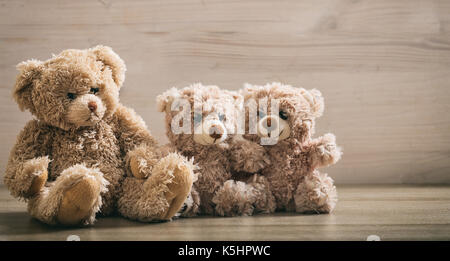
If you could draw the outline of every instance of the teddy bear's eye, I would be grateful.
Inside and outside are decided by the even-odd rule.
[[[67,95],[68,99],[73,100],[76,98],[76,94],[72,93],[67,93]]]
[[[90,91],[90,93],[95,94],[99,92],[99,88],[91,88]]]
[[[194,122],[196,123],[200,123],[202,120],[202,114],[200,113],[195,113],[194,116]]]
[[[267,115],[266,114],[265,112],[260,110],[259,112],[258,110],[258,114],[261,120],[263,118]]]
[[[288,118],[288,114],[286,112],[282,111],[279,112],[279,117],[284,120],[287,120]]]
[[[220,121],[224,121],[226,118],[225,114],[219,114],[218,116]]]

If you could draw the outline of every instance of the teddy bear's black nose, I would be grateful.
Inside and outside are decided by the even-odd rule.
[[[278,125],[278,119],[277,119],[273,116],[267,116],[265,120],[265,124],[264,128],[267,129],[268,132],[270,132],[276,129],[277,129]]]
[[[210,137],[214,139],[220,139],[222,136],[223,135],[221,130],[218,126],[214,125],[210,127],[209,133]]]
[[[95,112],[97,108],[97,104],[93,101],[90,101],[88,104],[88,108],[89,108],[91,112]]]

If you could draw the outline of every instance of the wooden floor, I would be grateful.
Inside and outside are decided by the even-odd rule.
[[[34,58],[45,60],[67,48],[87,48],[100,44],[111,46],[127,64],[126,80],[120,91],[120,102],[134,109],[144,119],[155,138],[163,144],[168,141],[166,136],[164,114],[157,111],[156,97],[173,86],[179,88],[198,82],[217,85],[224,89],[239,90],[245,82],[262,85],[269,82],[281,82],[308,89],[316,88],[322,92],[325,102],[324,116],[317,120],[315,138],[330,131],[336,135],[338,144],[344,148],[344,159],[327,171],[337,183],[441,184],[450,182],[450,87],[450,0],[234,0],[96,0],[59,1],[53,0],[0,0],[0,141],[0,170],[5,170],[9,154],[19,132],[31,118],[31,114],[20,110],[11,95],[18,71],[14,68],[19,62]]]
[[[14,199],[9,195],[4,186],[0,186],[0,240],[65,240],[71,235],[77,235],[82,241],[93,240],[366,240],[369,235],[377,235],[383,240],[450,240],[450,186],[338,186],[340,200],[336,210],[332,215],[300,215],[281,213],[274,215],[267,215],[232,218],[204,217],[185,219],[178,219],[172,222],[148,224],[130,221],[117,217],[99,219],[93,227],[71,229],[49,227],[34,220],[27,214],[25,204]]]

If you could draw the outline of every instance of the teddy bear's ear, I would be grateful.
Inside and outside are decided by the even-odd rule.
[[[244,83],[243,86],[243,90],[247,90],[248,89],[249,90],[253,88],[253,85],[249,83]]]
[[[316,89],[307,90],[301,89],[301,92],[303,96],[308,102],[310,105],[310,112],[312,116],[316,117],[320,117],[323,115],[324,107],[324,100],[322,95],[320,91]]]
[[[110,68],[112,72],[112,76],[114,81],[119,88],[121,87],[125,79],[126,66],[123,60],[113,51],[111,47],[99,45],[90,49],[96,56],[98,61],[100,61],[106,66]]]
[[[33,82],[40,77],[43,69],[43,63],[40,61],[32,59],[34,60],[30,60],[23,62],[19,63],[16,67],[20,72],[17,77],[13,92],[13,96],[16,102],[18,103],[19,107],[22,111],[26,109],[33,110],[32,94]]]
[[[241,92],[232,92],[231,94],[234,100],[234,103],[239,110],[242,110],[243,108],[244,101],[244,97],[239,93]]]
[[[244,83],[243,88],[239,90],[239,92],[242,96],[245,99],[249,98],[257,92],[258,92],[258,86],[250,84],[251,83]]]
[[[158,95],[156,99],[157,103],[157,108],[159,112],[164,112],[169,108],[170,108],[174,100],[180,96],[179,90],[177,88],[173,87],[162,94]]]

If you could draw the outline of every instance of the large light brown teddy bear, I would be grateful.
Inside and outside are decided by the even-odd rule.
[[[256,212],[270,212],[267,208],[276,208],[266,202],[273,202],[273,196],[263,192],[267,189],[267,182],[264,177],[259,177],[252,175],[268,164],[268,158],[264,156],[265,150],[259,145],[239,137],[236,133],[238,122],[238,114],[242,105],[242,97],[235,92],[222,90],[215,86],[204,86],[200,84],[196,84],[180,89],[173,88],[158,96],[157,100],[160,112],[165,112],[166,118],[166,130],[171,146],[185,156],[194,158],[196,165],[200,167],[198,179],[193,186],[192,192],[186,203],[182,216],[190,216],[202,214],[227,216],[250,215]],[[188,128],[183,132],[174,128],[182,125]],[[243,174],[236,177],[236,173]]]
[[[174,153],[163,156],[143,120],[132,110],[119,103],[119,91],[124,81],[126,68],[121,58],[108,47],[97,46],[86,50],[66,50],[46,61],[29,60],[18,65],[20,71],[14,89],[13,95],[21,110],[29,110],[35,118],[27,123],[19,135],[8,162],[4,182],[13,196],[27,200],[29,213],[40,221],[50,224],[74,225],[94,223],[96,215],[109,215],[117,211],[125,217],[144,221],[161,220],[168,220],[179,210],[189,193],[193,180],[193,165],[183,157]]]
[[[272,163],[260,172],[269,182],[271,191],[275,198],[277,210],[286,211],[295,211],[301,213],[329,213],[334,209],[337,201],[337,194],[333,181],[327,174],[319,172],[318,168],[334,164],[341,158],[341,150],[336,145],[334,135],[329,133],[317,138],[312,138],[315,128],[315,120],[323,114],[324,102],[321,94],[317,89],[307,90],[277,83],[273,83],[263,86],[259,86],[247,84],[241,91],[247,104],[252,101],[259,106],[256,130],[257,134],[245,134],[246,138],[263,145]],[[272,112],[271,108],[275,108],[278,101],[278,110]],[[275,142],[271,142],[270,136]],[[264,105],[260,106],[263,101]]]

